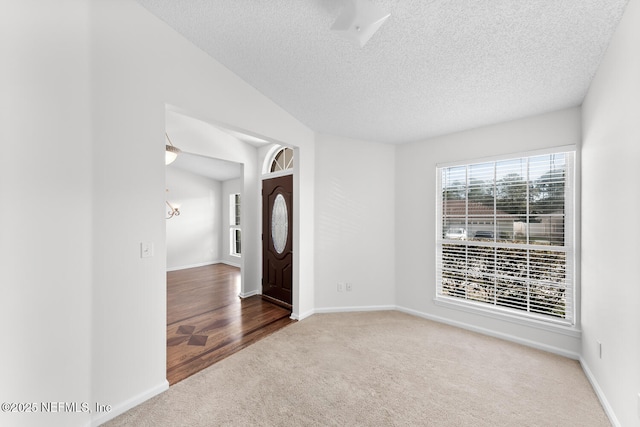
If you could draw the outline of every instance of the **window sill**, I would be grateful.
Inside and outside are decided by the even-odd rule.
[[[523,317],[511,312],[507,309],[500,311],[485,308],[482,304],[475,304],[472,302],[461,302],[457,301],[453,298],[441,297],[437,297],[433,300],[436,305],[447,308],[462,311],[500,320],[535,328],[565,335],[577,338],[581,338],[581,330],[574,325],[565,324],[560,322],[538,320],[534,318]]]

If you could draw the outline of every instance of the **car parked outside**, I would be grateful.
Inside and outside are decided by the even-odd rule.
[[[492,231],[486,231],[480,230],[475,232],[474,237],[476,239],[493,239],[494,237],[494,232]]]
[[[467,238],[467,234],[465,229],[463,228],[450,228],[445,234],[445,238],[447,239],[462,240],[466,240]]]

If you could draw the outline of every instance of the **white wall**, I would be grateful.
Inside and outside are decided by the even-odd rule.
[[[283,110],[183,38],[132,0],[99,0],[91,2],[91,60],[93,131],[93,265],[92,400],[114,405],[114,410],[106,416],[93,415],[96,424],[166,388],[166,335],[165,189],[164,141],[165,121],[173,143],[186,151],[236,161],[230,149],[227,159],[211,146],[196,147],[180,140],[179,135],[172,133],[165,118],[166,104],[174,106],[194,117],[300,147],[301,211],[301,242],[299,250],[300,308],[305,311],[313,299],[313,202],[308,209],[303,203],[313,197],[313,133]],[[258,256],[245,253],[243,260],[244,285],[250,286],[258,276]],[[154,242],[156,257],[140,259],[140,242]],[[249,181],[245,173],[245,187],[258,194],[258,171],[248,171],[254,174]],[[259,237],[255,228],[247,232],[257,244]],[[114,216],[112,211],[124,208],[126,215]],[[62,151],[50,160],[69,155]],[[258,212],[257,202],[247,210]]]
[[[579,144],[581,135],[580,109],[574,108],[557,112],[440,137],[426,141],[397,146],[396,155],[396,281],[396,302],[399,307],[412,313],[553,351],[577,358],[580,351],[580,338],[575,333],[568,335],[530,327],[435,305],[436,288],[435,284],[436,176],[436,164],[442,163],[522,152],[563,145]]]
[[[167,200],[174,206],[180,208],[180,215],[167,220],[166,225],[167,270],[173,270],[211,264],[218,262],[222,259],[222,242],[225,229],[223,229],[223,201],[222,182],[176,168],[168,165],[166,171]],[[167,205],[165,211],[170,210]]]
[[[326,135],[318,135],[316,149],[316,285],[315,301],[316,312],[340,310],[351,307],[356,309],[393,307],[395,301],[394,280],[395,248],[394,229],[395,215],[394,202],[395,168],[395,146]],[[352,284],[352,291],[337,292],[337,282]]]
[[[589,90],[583,106],[582,185],[582,241],[583,337],[582,350],[583,364],[592,375],[592,380],[600,390],[615,423],[622,426],[640,426],[640,330],[640,290],[638,272],[640,229],[636,212],[640,209],[639,187],[640,179],[640,0],[631,0]],[[599,357],[598,342],[602,342],[602,358]],[[628,224],[621,233],[611,231]]]
[[[241,260],[241,256],[236,256],[230,254],[230,212],[230,194],[241,194],[241,214],[243,209],[243,200],[242,193],[243,187],[241,179],[223,181],[222,186],[222,241],[221,258],[223,262],[232,265],[240,266]],[[242,231],[242,220],[240,227]],[[258,162],[257,167],[261,166]]]
[[[0,211],[0,322],[3,326],[3,342],[0,354],[0,402],[90,402],[91,258],[91,146],[88,3],[73,0],[50,2],[26,0],[0,2],[0,132],[0,191],[3,207]],[[43,414],[38,406],[38,413],[0,413],[0,426],[83,425],[89,421],[89,413],[65,413]]]

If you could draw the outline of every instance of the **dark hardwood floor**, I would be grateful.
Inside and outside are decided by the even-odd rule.
[[[240,269],[223,264],[206,266],[170,272],[167,273],[167,380],[172,385],[242,349],[251,344],[293,322],[289,317],[290,311],[264,300],[258,295],[243,299],[238,298],[240,290]]]

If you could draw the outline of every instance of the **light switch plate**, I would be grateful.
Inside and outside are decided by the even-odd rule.
[[[141,258],[153,257],[154,253],[154,246],[152,242],[141,242],[140,247],[140,254]]]

